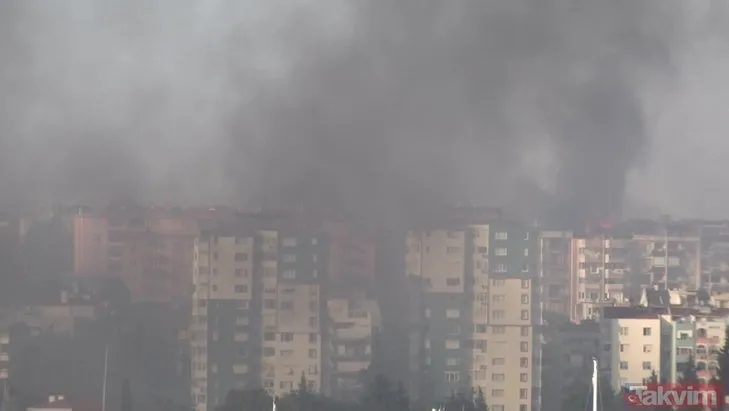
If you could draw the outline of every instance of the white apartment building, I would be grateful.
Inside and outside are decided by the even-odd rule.
[[[606,307],[605,314],[600,323],[604,345],[602,352],[601,366],[602,372],[606,373],[612,386],[616,391],[629,384],[638,384],[643,383],[650,377],[653,372],[660,378],[661,374],[662,336],[662,328],[663,320],[661,315],[645,310],[632,307],[616,307],[612,309]]]

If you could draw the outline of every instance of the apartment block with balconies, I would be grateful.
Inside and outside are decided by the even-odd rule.
[[[335,351],[336,363],[336,368],[334,376],[337,397],[346,401],[357,401],[363,393],[363,384],[362,373],[367,370],[372,361],[374,340],[379,332],[381,325],[380,311],[377,302],[373,300],[343,299],[333,299],[328,302],[328,309],[333,331],[331,339]]]
[[[425,380],[422,392],[431,393],[435,402],[455,392],[481,388],[491,409],[497,410],[512,409],[526,411],[539,408],[541,349],[538,326],[541,321],[541,307],[538,301],[538,283],[539,239],[537,233],[519,224],[502,221],[479,225],[473,224],[464,227],[411,231],[407,238],[406,270],[409,276],[419,279],[425,328],[422,344]]]
[[[330,393],[332,360],[326,302],[327,287],[328,247],[325,237],[317,233],[293,231],[252,229],[225,229],[205,232],[195,241],[193,272],[195,287],[193,295],[193,323],[190,330],[192,380],[191,393],[197,410],[207,410],[221,404],[229,390],[262,386],[273,395],[283,395],[295,389],[303,376],[312,391]]]
[[[630,240],[600,236],[589,238],[573,238],[572,243],[571,284],[570,300],[571,312],[570,319],[574,322],[597,318],[602,307],[624,304],[629,300],[628,286],[630,266]]]

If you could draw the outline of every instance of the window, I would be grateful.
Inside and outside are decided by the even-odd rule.
[[[520,373],[520,382],[528,382],[528,373]]]
[[[529,304],[529,295],[527,294],[522,294],[521,296],[521,300],[522,304]]]
[[[318,358],[318,354],[316,349],[310,349],[309,352],[309,358],[314,359]]]
[[[505,375],[503,374],[492,374],[492,381],[503,382],[505,379]]]
[[[487,331],[487,326],[484,324],[474,324],[474,332],[477,333],[486,333]]]
[[[652,365],[650,361],[646,361],[642,363],[642,366],[643,370],[652,370]]]
[[[626,352],[628,350],[629,346],[628,344],[620,344],[619,348],[620,352]]]
[[[495,235],[495,239],[498,240],[507,240],[508,238],[508,233],[506,232],[496,232]]]
[[[528,368],[529,366],[529,359],[526,357],[521,357],[520,360],[520,367],[523,368]]]
[[[524,273],[528,273],[530,271],[529,267],[530,268],[528,263],[523,263],[521,271]]]
[[[504,395],[504,390],[500,389],[492,389],[491,394],[492,397],[503,397]]]
[[[449,357],[448,359],[447,357],[446,365],[449,366],[456,366],[460,363],[459,358],[455,357]]]
[[[445,374],[445,381],[449,383],[454,383],[459,382],[460,379],[459,372],[453,371],[446,371]]]
[[[281,333],[281,341],[284,342],[293,342],[294,340],[294,333],[288,332],[285,332]]]
[[[460,349],[460,341],[458,340],[446,340],[446,349]]]
[[[276,301],[272,299],[268,299],[264,300],[264,308],[267,309],[275,309],[276,307]]]
[[[296,255],[294,254],[285,254],[283,257],[283,261],[287,263],[295,263],[296,261]]]
[[[246,277],[248,276],[248,272],[247,269],[235,269],[235,276],[238,277]]]
[[[646,353],[651,353],[653,348],[652,345],[648,344],[647,344],[643,346],[643,352]]]
[[[501,366],[505,365],[505,359],[503,358],[493,358],[492,361],[492,365],[495,366]]]
[[[644,327],[643,330],[643,336],[651,336],[651,328],[649,327]]]
[[[521,280],[521,288],[524,289],[529,289],[530,285],[530,280]]]
[[[529,343],[525,341],[521,342],[520,343],[520,351],[525,353],[529,351]]]
[[[318,323],[317,317],[310,317],[309,320],[309,326],[311,327],[315,327],[319,324]]]
[[[492,298],[492,302],[495,303],[503,303],[505,300],[505,295],[493,295]]]
[[[520,399],[528,399],[528,389],[520,389],[519,391],[519,395]]]
[[[529,311],[527,310],[521,310],[521,319],[524,320],[529,320]]]
[[[505,409],[504,405],[494,405],[488,408],[492,410],[493,411],[504,411]]]
[[[494,334],[505,334],[505,327],[503,326],[492,326],[491,328],[491,332]]]
[[[246,285],[236,285],[235,288],[235,292],[238,293],[247,293],[248,291],[248,286]]]
[[[431,310],[428,308],[427,307],[424,311],[424,314],[426,318],[430,318],[431,314]]]
[[[503,319],[505,315],[505,311],[503,310],[495,310],[493,311],[492,312],[492,319]]]
[[[478,349],[482,351],[486,351],[487,349],[488,341],[486,340],[477,339],[473,340],[475,350],[476,349]]]
[[[629,368],[629,363],[626,361],[621,361],[620,364],[620,369],[623,370],[628,370]]]
[[[529,331],[530,331],[529,327],[521,327],[520,334],[523,337],[528,337],[529,335]]]
[[[508,271],[507,270],[506,265],[503,263],[497,263],[494,268],[494,272],[499,272],[499,273]]]
[[[291,301],[282,301],[280,306],[282,310],[293,310],[294,306],[293,302]]]
[[[310,333],[309,336],[309,343],[313,344],[317,343],[318,339],[318,334],[314,333]]]
[[[485,247],[481,246],[483,247],[478,247],[477,252],[481,254],[485,254],[488,253],[488,247]]]
[[[295,279],[296,277],[296,270],[292,269],[285,269],[282,274],[283,278],[288,279]]]
[[[276,337],[276,333],[274,332],[265,332],[264,335],[264,340],[267,341],[275,341]]]
[[[314,262],[314,263],[318,262],[318,256],[315,254],[313,254],[312,257],[312,262]]]
[[[275,354],[275,348],[271,347],[264,347],[263,351],[265,357],[273,357]]]
[[[508,251],[507,248],[496,248],[494,251],[496,256],[507,256]]]
[[[308,370],[308,374],[311,375],[317,375],[318,373],[318,367],[315,365],[309,365]]]
[[[492,280],[492,285],[495,287],[500,287],[505,285],[505,280],[501,279],[496,279]]]
[[[449,286],[459,286],[461,282],[460,279],[461,278],[447,278],[446,281],[446,285]]]
[[[238,262],[247,261],[248,257],[247,253],[235,253],[235,261]]]
[[[629,327],[620,327],[619,335],[620,334],[622,336],[628,336],[629,329],[627,328]]]
[[[529,250],[526,248],[525,247],[523,254],[526,257],[530,256],[529,255]]]
[[[284,357],[288,357],[293,356],[294,351],[290,349],[286,349],[288,350],[281,350],[280,352],[280,356]]]
[[[459,310],[455,309],[450,309],[446,311],[446,317],[452,319],[458,318],[460,317],[460,313]]]

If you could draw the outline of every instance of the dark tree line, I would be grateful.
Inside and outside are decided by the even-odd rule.
[[[366,389],[359,402],[355,403],[345,403],[337,401],[322,395],[310,392],[303,376],[297,389],[287,395],[276,399],[276,411],[430,411],[434,408],[441,408],[445,411],[488,411],[483,394],[480,390],[474,395],[454,394],[441,405],[433,407],[416,407],[412,405],[404,386],[400,383],[394,384],[379,374],[373,378],[367,385]],[[274,399],[263,389],[254,389],[250,390],[236,390],[229,392],[224,403],[217,411],[272,411]]]

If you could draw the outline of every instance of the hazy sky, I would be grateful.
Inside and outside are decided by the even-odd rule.
[[[628,195],[642,205],[678,215],[729,216],[729,192],[724,175],[729,140],[723,136],[729,108],[728,18],[721,2],[662,0],[627,1],[521,0],[497,2],[405,0],[393,6],[386,1],[209,0],[95,1],[52,2],[12,0],[0,3],[0,200],[6,205],[26,205],[57,200],[87,202],[122,196],[157,202],[244,203],[270,197],[285,203],[332,200],[366,215],[454,198],[498,205],[514,199],[513,181],[526,177],[555,192],[571,207],[615,209],[627,173]],[[299,186],[312,187],[316,201],[298,193]]]

